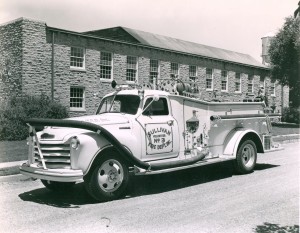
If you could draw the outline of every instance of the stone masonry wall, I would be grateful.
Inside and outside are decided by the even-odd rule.
[[[22,33],[23,25],[22,20],[18,19],[18,20],[13,21],[6,24],[0,25],[0,106],[6,103],[9,97],[21,94],[22,88],[22,44],[23,40]]]
[[[23,42],[23,54],[22,71],[22,75],[23,93],[34,95],[38,95],[45,94],[50,97],[51,95],[51,44],[46,42],[46,23],[39,21],[35,21],[27,19],[23,19],[22,23],[23,25],[23,30],[22,34]]]

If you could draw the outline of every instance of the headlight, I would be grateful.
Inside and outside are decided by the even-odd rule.
[[[71,143],[70,144],[73,149],[77,149],[79,147],[80,143],[79,139],[75,136],[71,139]]]

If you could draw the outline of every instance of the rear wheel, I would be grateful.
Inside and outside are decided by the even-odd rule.
[[[244,140],[239,146],[237,153],[235,164],[236,171],[240,174],[244,174],[251,173],[253,170],[256,164],[257,156],[257,149],[255,143],[251,140]]]
[[[60,182],[45,180],[41,180],[41,181],[46,188],[53,191],[66,191],[72,189],[75,184],[75,182]]]
[[[95,199],[99,201],[108,201],[116,199],[123,195],[126,189],[129,180],[129,176],[128,167],[124,161],[118,156],[114,154],[106,155],[101,156],[99,160],[96,161],[96,165],[92,167],[92,169],[88,175],[84,179],[87,192]]]

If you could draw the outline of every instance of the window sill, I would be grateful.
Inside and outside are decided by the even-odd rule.
[[[229,91],[227,90],[221,90],[222,93],[227,93]]]
[[[135,84],[137,82],[133,81],[127,81],[126,79],[126,83],[129,84]]]
[[[73,112],[86,112],[86,109],[84,108],[70,108],[70,111]]]
[[[234,93],[239,94],[243,93],[240,91],[235,91]]]
[[[212,93],[213,89],[206,89],[206,91],[211,91]]]
[[[74,67],[70,67],[71,72],[72,71],[75,71],[86,72],[86,69],[84,68]]]
[[[112,79],[101,79],[100,77],[100,82],[106,83],[110,83],[114,80]]]

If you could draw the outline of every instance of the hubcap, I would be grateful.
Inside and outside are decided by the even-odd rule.
[[[100,186],[101,189],[106,192],[110,192],[114,191],[118,189],[122,183],[124,176],[123,168],[121,164],[116,160],[111,159],[106,161],[105,161],[100,167],[98,171],[98,182]]]
[[[253,165],[255,157],[255,151],[252,145],[248,144],[244,146],[242,150],[242,158],[243,164],[247,167],[251,167]]]

